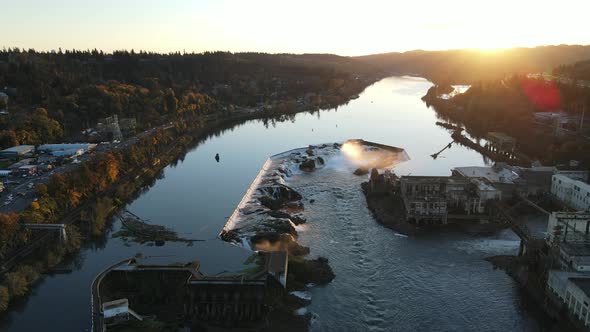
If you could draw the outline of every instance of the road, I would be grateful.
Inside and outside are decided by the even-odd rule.
[[[0,195],[0,213],[9,213],[13,212],[17,213],[29,207],[36,197],[36,184],[47,184],[54,173],[66,173],[75,169],[95,155],[99,155],[114,149],[124,149],[138,142],[139,140],[152,134],[158,130],[166,130],[173,127],[173,123],[168,123],[163,125],[146,130],[119,143],[115,143],[99,144],[93,154],[86,153],[78,157],[76,162],[71,163],[57,167],[53,170],[24,178],[18,177],[10,177],[4,191]]]

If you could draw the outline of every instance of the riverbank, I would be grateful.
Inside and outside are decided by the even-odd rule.
[[[395,195],[388,191],[384,192],[378,192],[372,189],[369,182],[365,182],[360,185],[366,198],[367,207],[371,212],[376,222],[387,228],[404,235],[411,236],[416,235],[422,231],[422,229],[414,225],[407,222],[405,214],[405,208],[402,200],[399,195]]]
[[[0,292],[6,290],[12,297],[21,298],[29,292],[29,286],[37,280],[38,276],[49,271],[67,257],[76,254],[83,242],[101,235],[108,227],[107,221],[127,203],[132,200],[155,180],[166,166],[182,158],[190,146],[196,145],[201,141],[236,125],[254,119],[267,119],[271,121],[283,121],[300,112],[319,111],[318,105],[312,104],[293,108],[255,112],[249,109],[244,111],[203,116],[192,116],[176,121],[170,129],[155,131],[124,150],[116,151],[119,155],[137,154],[136,146],[140,143],[155,139],[155,142],[165,141],[166,146],[157,146],[149,152],[146,148],[145,163],[133,166],[130,172],[124,172],[111,184],[101,192],[77,202],[73,209],[64,213],[63,219],[55,222],[70,225],[78,224],[80,228],[67,226],[68,239],[74,239],[67,246],[51,244],[52,234],[43,234],[35,238],[25,246],[18,249],[18,252],[8,255],[9,259],[2,262],[2,271],[6,273],[16,266],[24,265],[28,268],[34,265],[35,275],[25,274],[24,270],[8,277],[24,281],[20,291],[15,291],[12,287],[0,288]],[[9,298],[3,297],[0,306],[0,312],[8,308]],[[373,83],[377,78],[365,80],[365,86]],[[60,176],[69,177],[73,174],[65,173]],[[359,92],[355,90],[348,100]],[[323,106],[332,107],[329,103]]]
[[[291,176],[288,185],[305,197],[303,213],[308,222],[297,226],[298,243],[311,249],[310,258],[325,256],[337,277],[325,286],[312,287],[309,292],[313,302],[306,309],[312,316],[311,332],[338,329],[354,331],[391,329],[391,317],[395,317],[398,330],[519,330],[536,331],[540,329],[536,319],[530,315],[515,291],[513,281],[503,271],[494,271],[482,257],[499,254],[510,254],[519,248],[508,231],[492,237],[476,238],[457,233],[446,232],[412,238],[397,236],[374,221],[359,186],[367,178],[351,174],[359,166],[350,166],[333,159],[323,169]],[[284,122],[251,121],[228,130],[221,131],[205,140],[158,176],[157,180],[126,208],[151,222],[169,227],[184,237],[214,239],[269,155],[311,143],[341,141],[354,137],[363,137],[387,144],[403,146],[413,158],[396,167],[396,174],[446,175],[452,167],[460,165],[485,166],[481,156],[472,150],[454,145],[435,161],[430,156],[450,136],[447,131],[435,125],[437,115],[419,100],[431,83],[412,78],[388,78],[367,89],[358,99],[338,109],[311,114],[304,113]],[[119,239],[110,238],[110,233],[95,244],[88,244],[69,266],[72,272],[45,277],[28,300],[3,318],[1,329],[9,331],[32,331],[45,329],[49,320],[52,329],[62,331],[83,331],[89,328],[88,286],[100,271],[114,262],[141,252],[147,255],[162,255],[162,250],[174,257],[195,253],[195,248],[169,242],[161,248],[131,243],[127,246]],[[67,320],[54,320],[62,315],[64,307],[71,308]],[[421,128],[421,133],[430,140],[415,140],[416,128]],[[112,230],[117,231],[123,226],[114,218]],[[221,160],[218,164],[212,156],[220,154]],[[61,306],[50,305],[60,298]],[[475,279],[479,287],[472,287]]]

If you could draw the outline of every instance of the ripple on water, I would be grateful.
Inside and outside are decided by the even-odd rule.
[[[330,159],[325,168],[304,176],[289,178],[289,185],[307,197],[313,197],[315,203],[306,205],[304,213],[310,227],[299,237],[302,244],[310,246],[313,256],[327,256],[337,278],[329,285],[312,289],[313,299],[309,309],[318,314],[310,329],[320,331],[444,331],[474,329],[485,330],[510,330],[528,327],[515,305],[516,292],[513,281],[501,271],[496,271],[482,258],[492,255],[511,252],[519,246],[511,237],[485,238],[476,238],[455,234],[440,234],[427,238],[409,238],[382,227],[373,221],[360,189],[360,183],[366,179],[352,175],[352,170],[338,161],[338,167],[330,167]]]

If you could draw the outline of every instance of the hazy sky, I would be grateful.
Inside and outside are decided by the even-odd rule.
[[[215,1],[193,0],[108,0],[96,1],[74,0],[0,0],[0,46],[48,50],[62,48],[90,49],[95,48],[111,51],[115,49],[142,49],[162,52],[219,50],[306,53],[334,53],[344,55],[356,55],[417,49],[488,48],[558,44],[590,44],[590,0],[496,0],[492,1],[464,0],[362,0],[357,1],[335,0],[219,0]]]

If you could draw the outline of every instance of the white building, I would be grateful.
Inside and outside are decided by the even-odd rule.
[[[589,175],[588,171],[578,170],[558,170],[556,169],[554,173],[557,174],[564,175],[570,178],[571,179],[578,180],[583,182],[587,182],[588,180],[588,175]]]
[[[121,299],[117,300],[103,303],[102,307],[104,316],[106,319],[116,317],[116,316],[127,315],[129,311],[129,306],[128,299]]]
[[[567,271],[586,272],[590,272],[590,246],[585,243],[574,243],[564,242],[566,243],[561,243],[559,247],[560,251],[560,262],[562,269]]]
[[[590,326],[590,319],[589,310],[590,298],[588,294],[590,294],[590,275],[583,273],[569,272],[550,270],[548,278],[548,287],[554,296],[558,297],[562,304],[567,307],[570,312],[576,317],[586,326]]]
[[[566,176],[562,174],[555,174],[552,178],[552,182],[551,193],[557,197],[558,199],[571,208],[580,211],[590,211],[590,185],[586,183]]]
[[[493,167],[481,166],[457,167],[452,170],[453,175],[455,175],[473,179],[474,178],[482,178],[484,179],[494,186],[494,188],[500,191],[503,198],[509,198],[516,189],[520,178],[514,167],[501,163],[496,163]]]
[[[554,212],[549,216],[547,230],[547,240],[549,243],[566,241],[573,242],[580,242],[588,239],[590,231],[590,213],[582,212]]]

